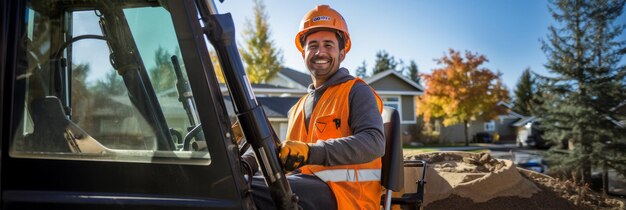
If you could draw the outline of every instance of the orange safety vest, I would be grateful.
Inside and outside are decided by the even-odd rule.
[[[289,124],[287,134],[287,140],[301,141],[308,143],[313,143],[319,140],[324,140],[349,136],[352,135],[348,122],[350,113],[349,106],[349,94],[355,82],[361,82],[366,83],[362,79],[357,78],[337,85],[331,86],[323,93],[312,114],[307,132],[305,121],[304,104],[308,95],[302,97],[289,115]],[[333,192],[337,201],[338,209],[379,209],[382,189],[380,182],[381,157],[370,162],[362,164],[334,166],[306,165],[300,168],[303,174],[314,174],[327,183]],[[376,97],[379,110],[382,114],[382,102],[379,96],[373,91]]]

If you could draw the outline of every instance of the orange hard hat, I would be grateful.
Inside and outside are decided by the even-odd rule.
[[[351,45],[350,37],[348,31],[347,25],[344,19],[340,13],[326,5],[318,5],[312,10],[307,13],[302,19],[300,24],[300,28],[295,38],[295,42],[296,46],[300,52],[303,52],[302,40],[303,36],[307,34],[310,30],[315,29],[332,29],[337,30],[344,39],[345,47],[345,53],[349,52]]]

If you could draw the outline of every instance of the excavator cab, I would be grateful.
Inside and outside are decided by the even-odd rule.
[[[239,162],[237,146],[231,138],[230,123],[224,102],[209,55],[210,47],[205,36],[209,22],[199,21],[206,17],[206,2],[187,0],[16,0],[0,2],[0,49],[1,131],[2,139],[0,193],[2,209],[252,209],[253,205]]]

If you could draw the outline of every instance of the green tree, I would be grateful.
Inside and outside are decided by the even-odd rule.
[[[393,56],[389,55],[385,50],[380,50],[382,51],[377,52],[376,56],[375,63],[372,74],[374,75],[387,70],[394,69],[392,70],[397,70],[398,63]]]
[[[625,77],[626,69],[619,63],[626,52],[623,47],[626,42],[618,40],[623,31],[624,25],[616,25],[616,20],[623,10],[626,0],[552,0],[550,8],[553,17],[558,24],[550,26],[547,40],[542,41],[542,47],[548,59],[546,67],[554,76],[549,77],[543,76],[539,77],[541,90],[545,98],[545,102],[538,110],[545,133],[543,137],[556,143],[568,142],[574,146],[568,154],[552,152],[549,159],[555,163],[554,171],[579,175],[583,183],[591,183],[591,171],[592,167],[612,168],[624,175],[626,171],[626,154],[624,144],[626,131],[606,118],[613,115],[615,108],[626,99]]]
[[[500,78],[500,73],[495,73],[488,69],[480,66],[489,60],[483,55],[467,51],[464,59],[459,52],[451,49],[449,54],[437,60],[437,64],[443,64],[443,67],[434,69],[430,74],[424,74],[424,79],[428,87],[423,95],[419,97],[417,113],[423,116],[425,121],[429,122],[431,118],[443,118],[443,122],[446,126],[458,123],[463,123],[465,136],[465,146],[469,145],[468,127],[470,122],[476,119],[490,120],[495,118],[504,111],[496,104],[501,101],[509,102],[508,90],[504,87]]]
[[[94,87],[94,92],[102,93],[106,93],[110,95],[121,95],[125,93],[126,89],[125,85],[121,76],[117,74],[117,72],[113,70],[111,70],[106,74],[104,79],[97,81],[96,85]]]
[[[415,61],[411,60],[409,65],[407,68],[407,75],[406,75],[409,79],[413,81],[417,84],[421,85],[419,70],[417,64],[416,65]]]
[[[281,69],[282,58],[281,51],[277,49],[274,43],[270,38],[271,35],[268,22],[268,16],[265,10],[265,6],[261,0],[254,0],[254,25],[248,20],[246,29],[244,29],[244,39],[246,43],[246,48],[241,51],[242,58],[246,65],[246,73],[251,83],[264,83],[276,75]]]
[[[357,67],[356,72],[356,76],[360,78],[364,78],[368,77],[367,72],[367,66],[365,61],[363,61],[361,66]]]
[[[513,110],[518,113],[527,116],[533,115],[533,104],[534,106],[533,100],[535,95],[536,89],[535,81],[532,77],[532,73],[530,68],[526,68],[520,77],[514,92],[515,97]]]

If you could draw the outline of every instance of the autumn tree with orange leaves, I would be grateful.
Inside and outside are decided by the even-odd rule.
[[[429,122],[431,118],[443,118],[443,124],[446,126],[458,123],[463,123],[464,127],[465,141],[465,145],[469,146],[468,128],[469,122],[479,119],[489,120],[494,119],[504,111],[497,106],[498,101],[509,102],[508,90],[502,83],[499,72],[495,73],[481,65],[489,60],[483,55],[466,51],[463,58],[460,52],[449,49],[449,55],[445,55],[441,58],[436,60],[438,65],[444,65],[440,68],[436,68],[429,74],[422,74],[427,87],[425,93],[419,97],[418,104],[418,114],[423,116],[425,121]]]

